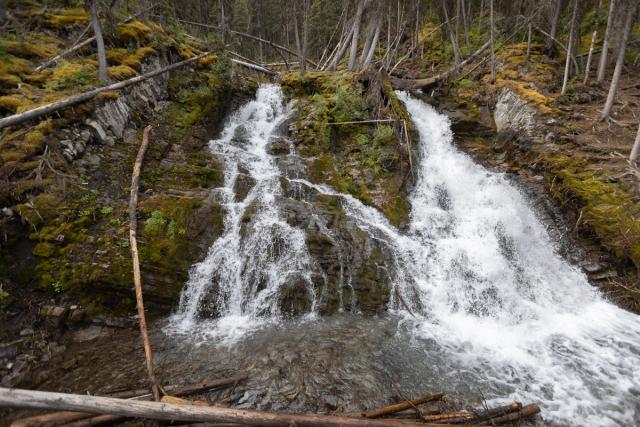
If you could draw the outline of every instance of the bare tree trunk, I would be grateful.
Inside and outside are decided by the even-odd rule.
[[[595,16],[594,31],[593,31],[589,49],[588,56],[585,69],[585,74],[583,84],[586,85],[588,81],[589,77],[591,64],[593,56],[594,49],[599,27],[599,20],[600,16],[601,4],[602,0],[598,0],[596,6],[595,12]]]
[[[7,4],[8,0],[0,0],[0,25],[4,24],[7,18],[6,9]]]
[[[463,24],[465,40],[467,51],[467,56],[471,54],[471,46],[469,32],[469,22],[470,17],[465,10],[465,0],[461,0],[462,6],[462,12]]]
[[[619,81],[624,63],[627,42],[635,19],[635,13],[638,5],[634,2],[629,4],[628,12],[626,16],[622,37],[619,47],[618,55],[612,79],[609,90],[608,97],[601,115],[601,120],[605,120],[609,118],[619,84]]]
[[[354,24],[354,30],[352,36],[349,61],[348,66],[349,71],[355,71],[357,66],[357,52],[361,21],[364,10],[366,4],[366,0],[360,0],[357,9]]]
[[[611,35],[613,30],[616,0],[610,0],[608,13],[607,24],[605,31],[602,49],[597,74],[597,83],[601,85],[604,83],[608,59],[608,53]]]
[[[87,6],[89,9],[97,46],[98,59],[99,67],[98,78],[101,83],[105,83],[108,82],[108,77],[106,56],[104,42],[97,10],[96,0],[87,0]]]
[[[298,1],[294,0],[293,5],[293,11],[294,31],[297,53],[301,76],[304,76],[305,72],[305,67],[304,56],[301,43],[299,31],[298,20]]]
[[[552,15],[551,25],[549,33],[550,34],[547,40],[546,50],[547,56],[554,57],[556,53],[554,42],[556,37],[558,23],[560,18],[562,7],[562,0],[556,0],[556,2],[553,17]]]
[[[491,60],[491,84],[495,83],[496,79],[496,74],[495,51],[495,28],[494,5],[494,0],[490,0],[490,38]]]
[[[528,27],[527,41],[527,45],[526,60],[529,61],[530,57],[531,48],[532,32],[532,22],[529,22]]]
[[[367,32],[367,35],[365,41],[359,60],[359,64],[361,65],[363,64],[367,54],[368,54],[375,32],[375,22],[374,22],[369,25]]]
[[[363,68],[367,68],[370,64],[375,53],[381,28],[381,19],[378,17],[376,26],[373,39],[369,48],[369,51],[362,66]]]
[[[569,75],[570,74],[571,58],[573,47],[573,42],[575,30],[575,24],[577,13],[578,5],[577,0],[574,0],[573,10],[572,15],[569,33],[569,38],[567,46],[567,52],[566,59],[565,68],[562,87],[561,91],[561,95],[565,95],[567,87]]]
[[[336,54],[331,61],[327,69],[329,71],[336,71],[337,65],[345,54],[347,49],[349,45],[349,38],[352,36],[354,29],[353,25],[344,39],[341,43],[342,43]]]
[[[308,45],[308,32],[309,22],[310,4],[310,0],[304,0],[303,3],[304,10],[303,11],[303,31],[302,52],[301,69],[306,69],[305,65],[307,55]]]
[[[140,268],[137,245],[137,212],[139,181],[142,164],[149,142],[149,135],[151,127],[150,125],[144,128],[142,142],[133,167],[130,195],[129,212],[130,242],[132,258],[134,282],[138,315],[138,319],[144,348],[146,364],[152,392],[155,401],[160,401],[160,388],[154,372],[153,363],[153,356],[147,331],[146,321],[142,289]]]
[[[442,0],[442,7],[447,28],[452,46],[454,57],[454,61],[457,66],[461,61],[460,53],[458,44],[449,20],[447,8],[446,4],[446,0]]]
[[[638,131],[630,156],[630,161],[635,164],[639,163],[640,157],[640,126],[639,124]]]

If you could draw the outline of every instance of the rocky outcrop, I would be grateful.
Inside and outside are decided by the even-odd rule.
[[[531,106],[517,94],[508,88],[504,87],[501,92],[496,103],[494,115],[494,120],[498,134],[530,138],[534,137],[535,121],[537,110]]]

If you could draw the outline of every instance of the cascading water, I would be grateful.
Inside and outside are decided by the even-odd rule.
[[[288,111],[277,86],[261,86],[256,99],[235,113],[219,139],[211,142],[212,151],[225,155],[226,170],[225,185],[219,195],[226,205],[225,234],[213,244],[206,259],[194,267],[183,294],[179,310],[170,323],[169,331],[208,331],[211,336],[238,337],[241,333],[281,318],[277,303],[280,288],[292,281],[307,287],[313,301],[317,300],[311,276],[319,271],[305,246],[305,232],[282,221],[278,203],[283,178],[301,189],[299,198],[318,193],[340,197],[345,215],[390,252],[385,267],[392,281],[390,316],[400,320],[396,335],[409,342],[435,378],[430,382],[461,394],[481,394],[497,402],[513,400],[542,403],[545,417],[570,424],[607,426],[640,424],[640,318],[605,301],[589,284],[583,275],[558,255],[553,243],[524,196],[503,175],[488,171],[454,148],[449,120],[424,103],[399,92],[420,134],[420,163],[415,165],[418,179],[411,195],[412,214],[409,229],[401,232],[392,226],[380,212],[347,195],[295,176],[283,176],[273,158],[264,150]],[[240,168],[247,171],[257,183],[243,200],[235,200],[233,190]],[[201,320],[199,312],[208,295],[213,295],[218,320]],[[250,208],[258,215],[250,229],[242,232],[242,218]],[[241,126],[246,130],[246,138],[234,138]]]
[[[275,85],[263,85],[259,89],[255,100],[246,104],[232,116],[219,139],[210,141],[209,148],[213,153],[222,155],[225,160],[225,173],[224,186],[216,191],[225,208],[224,233],[212,246],[204,260],[191,268],[189,280],[181,296],[180,309],[172,324],[176,330],[190,331],[201,318],[200,311],[213,310],[219,318],[199,325],[199,329],[214,337],[233,339],[267,320],[278,319],[278,292],[280,287],[293,280],[309,285],[309,293],[314,293],[309,276],[314,264],[306,251],[304,231],[290,226],[281,217],[275,201],[282,192],[280,181],[281,174],[272,156],[267,154],[267,148],[276,136],[276,131],[290,113],[289,105],[285,105],[280,87]],[[242,169],[256,183],[242,200],[237,197],[235,190]],[[252,211],[252,225],[243,228],[243,216]]]

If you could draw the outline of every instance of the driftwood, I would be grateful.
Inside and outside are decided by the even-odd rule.
[[[35,416],[14,421],[10,427],[47,427],[75,425],[95,425],[95,420],[102,419],[103,416],[81,412],[63,411]],[[166,392],[172,394],[172,397],[185,396],[199,393],[220,387],[235,384],[248,378],[248,374],[244,373],[230,377],[203,383],[185,386],[172,385],[163,387]],[[147,389],[138,389],[118,392],[109,395],[108,397],[121,398],[132,398],[144,400],[149,400],[152,396]],[[94,424],[83,424],[78,421],[94,417]],[[109,415],[109,417],[118,417],[109,419],[108,423],[124,418],[120,416]]]
[[[151,72],[109,85],[98,88],[58,101],[51,103],[20,113],[16,114],[0,119],[0,129],[9,126],[18,124],[28,120],[40,117],[46,115],[63,108],[85,102],[93,98],[103,92],[118,90],[156,76],[173,70],[196,61],[212,54],[211,52],[206,52],[191,58]]]
[[[446,80],[472,61],[483,52],[492,45],[490,40],[489,40],[473,53],[464,60],[445,71],[435,76],[423,79],[403,79],[390,76],[389,78],[394,88],[402,90],[412,90],[426,88],[437,84],[442,81]]]
[[[146,401],[125,400],[113,398],[16,389],[0,388],[0,406],[39,409],[54,409],[96,413],[161,420],[233,423],[257,426],[288,427],[292,425],[314,427],[335,427],[342,426],[365,427],[398,427],[407,426],[438,427],[437,424],[402,422],[390,419],[374,420],[341,416],[282,414],[226,408],[195,406]]]
[[[275,43],[269,40],[264,39],[260,37],[238,31],[234,30],[227,30],[231,34],[236,35],[254,40],[264,44],[266,44],[277,50],[283,51],[292,55],[297,56],[297,54],[284,46]],[[221,28],[218,26],[190,21],[185,20],[177,19],[177,21],[191,25],[198,26],[204,28],[213,29],[217,31],[221,31]],[[304,61],[317,68],[318,64],[306,57]]]
[[[535,404],[531,404],[523,407],[520,411],[499,417],[489,419],[487,422],[491,424],[502,424],[517,421],[523,418],[528,418],[540,413],[540,407]]]
[[[436,393],[434,394],[428,395],[409,401],[402,402],[395,404],[387,406],[366,411],[361,414],[362,417],[369,418],[376,418],[395,413],[404,410],[409,409],[417,405],[433,401],[440,400],[444,397],[444,393]]]
[[[142,142],[133,167],[129,207],[129,213],[130,243],[132,259],[137,311],[138,311],[138,318],[145,355],[146,364],[152,392],[155,401],[160,401],[160,388],[153,369],[153,356],[147,331],[145,311],[144,307],[142,290],[140,266],[137,245],[137,210],[139,183],[141,169],[144,158],[149,142],[149,134],[152,126],[148,126],[144,129]]]

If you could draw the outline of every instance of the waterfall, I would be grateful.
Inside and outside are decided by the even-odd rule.
[[[223,235],[214,242],[204,260],[193,266],[181,297],[179,310],[172,320],[172,328],[176,331],[190,331],[196,326],[210,336],[232,340],[266,321],[279,319],[278,294],[282,286],[293,281],[308,285],[310,294],[315,293],[309,277],[314,268],[306,248],[304,231],[290,226],[281,216],[276,200],[282,194],[281,173],[272,156],[267,153],[267,148],[277,135],[278,128],[290,114],[290,107],[286,105],[280,87],[276,85],[262,85],[257,92],[256,99],[247,103],[231,116],[219,139],[210,141],[209,148],[212,153],[222,155],[225,161],[224,187],[216,190],[225,210]],[[241,201],[236,195],[235,189],[239,179],[241,169],[256,183]],[[213,312],[218,319],[200,321],[202,310]],[[249,213],[253,214],[250,226],[243,225],[243,219]]]
[[[230,119],[219,140],[211,141],[210,150],[225,157],[225,186],[217,191],[226,209],[224,234],[212,245],[206,258],[192,268],[178,311],[167,330],[188,333],[196,328],[212,337],[240,337],[242,333],[282,319],[277,302],[282,288],[292,281],[306,287],[312,301],[309,316],[313,317],[318,297],[311,276],[320,271],[305,246],[305,230],[288,225],[278,207],[283,179],[299,188],[301,194],[324,194],[340,197],[345,215],[392,254],[385,262],[392,285],[388,315],[400,319],[398,330],[436,366],[444,387],[481,393],[493,403],[517,401],[541,403],[546,419],[592,426],[632,425],[640,422],[640,318],[607,302],[588,282],[582,273],[563,259],[525,196],[502,174],[489,171],[455,148],[449,121],[430,106],[404,93],[397,93],[406,106],[420,136],[420,159],[414,164],[417,180],[410,196],[411,218],[408,230],[398,231],[379,211],[329,187],[283,173],[266,148],[289,113],[278,86],[266,85],[260,87],[256,100],[246,104]],[[237,200],[233,190],[241,168],[256,181],[244,200]],[[207,302],[215,308],[216,319],[202,319],[199,312]],[[254,211],[251,228],[243,230],[242,221],[248,210]]]

